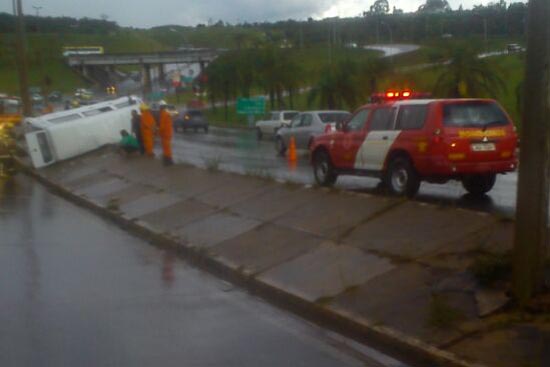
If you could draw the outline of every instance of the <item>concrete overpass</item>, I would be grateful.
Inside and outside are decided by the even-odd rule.
[[[146,53],[124,53],[93,55],[73,55],[65,57],[68,65],[80,71],[85,77],[89,78],[92,74],[92,69],[97,68],[102,68],[112,72],[116,66],[127,65],[140,65],[143,69],[143,74],[144,92],[151,92],[151,68],[157,67],[159,71],[159,79],[164,80],[164,65],[169,64],[199,64],[202,70],[225,50],[221,49],[210,49],[195,48],[175,51]]]

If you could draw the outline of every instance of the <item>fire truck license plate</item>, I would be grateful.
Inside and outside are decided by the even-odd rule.
[[[495,151],[496,149],[495,144],[493,143],[478,143],[476,144],[471,144],[471,147],[472,151],[477,152]]]

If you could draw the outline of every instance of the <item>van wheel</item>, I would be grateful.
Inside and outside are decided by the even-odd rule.
[[[338,176],[335,172],[330,157],[328,153],[324,151],[320,151],[315,154],[313,164],[314,173],[315,179],[318,185],[323,186],[330,186],[334,185],[337,180]]]
[[[480,196],[485,194],[493,188],[496,181],[496,174],[481,174],[479,175],[473,175],[467,176],[462,179],[462,184],[465,189],[471,194],[476,196]]]
[[[391,193],[395,195],[412,197],[415,196],[419,189],[420,185],[420,179],[409,158],[401,157],[397,157],[390,162],[384,178],[384,182]]]
[[[275,140],[275,148],[279,156],[284,156],[286,152],[287,148],[282,137],[278,136],[277,136]]]
[[[257,128],[256,131],[256,136],[258,141],[261,141],[263,137],[263,135],[261,129]]]

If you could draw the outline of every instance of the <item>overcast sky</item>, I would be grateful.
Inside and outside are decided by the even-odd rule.
[[[102,14],[108,15],[110,19],[115,21],[124,26],[147,27],[170,24],[189,25],[195,25],[199,23],[207,23],[210,18],[215,21],[220,20],[232,23],[242,22],[271,21],[291,18],[295,19],[320,18],[336,16],[344,17],[355,16],[367,9],[375,0],[155,0],[151,1],[135,0],[23,0],[25,13],[36,13],[32,6],[41,6],[40,14],[54,16],[91,17],[98,18]],[[408,11],[415,11],[424,0],[389,0],[390,8],[396,7]],[[452,8],[456,9],[462,4],[464,8],[470,8],[474,5],[489,2],[488,0],[448,0]],[[11,1],[1,0],[0,11],[12,12]]]

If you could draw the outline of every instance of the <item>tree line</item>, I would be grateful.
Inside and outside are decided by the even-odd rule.
[[[31,15],[25,15],[25,21],[26,31],[32,33],[71,33],[94,34],[107,34],[121,29],[116,22],[108,20],[108,16],[103,16],[102,19],[97,19],[84,17],[79,19],[70,17],[39,17]],[[0,33],[10,33],[14,32],[15,26],[15,18],[12,14],[6,13],[0,13]]]
[[[212,30],[213,35],[221,28],[243,35],[242,39],[234,39],[233,47],[258,42],[258,38],[277,43],[286,42],[287,46],[306,47],[330,43],[338,44],[355,43],[360,44],[391,41],[406,42],[414,42],[447,34],[459,37],[488,34],[489,36],[520,37],[525,34],[527,11],[527,5],[520,2],[508,4],[503,0],[485,5],[479,5],[467,10],[460,8],[452,10],[446,0],[428,0],[415,12],[405,13],[385,0],[375,0],[368,10],[355,17],[347,18],[329,18],[320,20],[308,19],[304,21],[290,20],[271,22],[244,23],[233,25],[219,21],[209,26],[200,23],[196,27],[184,26],[166,26],[149,29],[151,36],[164,40],[171,37],[175,42],[195,39],[194,34]],[[57,33],[79,33],[104,34],[122,29],[117,23],[104,16],[100,19],[61,17],[38,17],[27,14],[25,21],[28,32]],[[0,33],[12,33],[14,28],[14,16],[7,13],[0,13]],[[227,47],[227,45],[216,45],[216,40],[206,37],[198,40],[197,46]]]
[[[410,88],[414,77],[393,66],[389,61],[376,55],[366,58],[343,57],[332,62],[326,61],[318,73],[310,75],[303,65],[294,57],[292,49],[283,49],[269,45],[262,48],[229,51],[218,58],[209,65],[206,70],[207,77],[206,88],[213,106],[218,102],[223,102],[227,119],[229,102],[239,97],[248,97],[262,94],[267,96],[271,109],[295,109],[295,96],[299,93],[307,93],[307,102],[309,107],[325,109],[354,109],[368,100],[372,93],[379,92],[382,80],[386,79],[395,81],[394,87],[398,89]],[[438,97],[492,97],[506,91],[506,85],[503,78],[503,72],[485,58],[479,58],[480,48],[466,42],[458,42],[450,46],[438,49],[434,58],[435,64],[430,67],[436,70],[436,77],[429,91]]]

